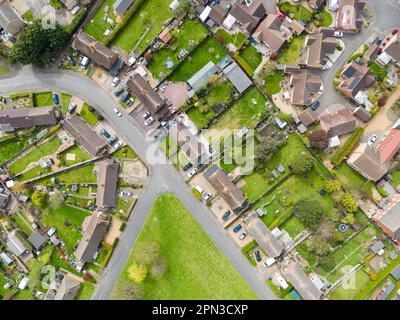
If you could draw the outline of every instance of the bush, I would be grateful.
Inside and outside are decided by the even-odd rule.
[[[343,146],[344,147],[340,148],[338,152],[333,156],[331,161],[333,165],[338,166],[343,162],[344,158],[348,156],[352,151],[360,139],[364,132],[364,128],[357,128]]]
[[[381,186],[377,186],[376,189],[381,196],[383,197],[387,197],[388,195],[388,194]]]
[[[242,252],[246,257],[250,263],[251,264],[254,266],[258,265],[257,264],[256,261],[252,258],[250,256],[250,252],[257,246],[257,242],[254,240],[244,246],[241,250]]]
[[[193,194],[197,200],[202,201],[202,196],[201,194],[197,189],[193,188],[192,191]]]
[[[126,222],[123,222],[120,226],[119,231],[122,231],[120,232],[124,231],[124,230],[126,226]]]

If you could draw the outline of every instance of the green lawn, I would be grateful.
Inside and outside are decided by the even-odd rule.
[[[107,38],[102,34],[108,29],[112,30],[115,26],[115,18],[113,6],[115,0],[103,0],[103,1],[92,20],[93,20],[86,28],[85,32],[90,35],[94,38],[103,43]],[[108,22],[104,21],[105,11],[106,6],[110,7],[107,16],[114,21],[114,24],[109,24]]]
[[[192,20],[186,19],[182,26],[170,32],[173,38],[167,46],[155,52],[152,60],[148,67],[153,76],[160,80],[164,79],[172,70],[166,68],[165,63],[168,60],[172,60],[175,66],[182,61],[178,59],[179,52],[184,48],[188,53],[203,40],[207,36],[208,32],[207,28],[197,20]]]
[[[131,52],[134,48],[137,53],[141,53],[148,47],[150,43],[163,29],[163,23],[172,17],[172,13],[169,8],[170,2],[163,0],[146,0],[135,13],[128,23],[114,39],[113,44],[118,46],[127,52]]]
[[[93,184],[97,182],[97,177],[93,174],[94,169],[94,165],[90,164],[67,172],[58,173],[52,176],[57,178],[59,184],[65,184],[69,185],[74,184],[84,184],[88,183],[88,184],[92,183]],[[38,184],[47,185],[53,185],[50,181],[51,177],[38,181]]]
[[[252,45],[248,45],[246,48],[241,51],[239,56],[245,61],[252,71],[254,74],[254,72],[260,64],[262,61],[262,54],[258,52],[256,48]]]
[[[86,103],[84,103],[80,112],[81,113],[79,113],[82,118],[86,120],[89,125],[94,126],[98,121],[96,113],[89,110],[90,108],[90,106]]]
[[[217,123],[211,126],[211,129],[239,129],[243,127],[254,128],[260,120],[262,120],[267,114],[266,105],[266,100],[264,96],[259,92],[257,88],[254,87],[250,89],[226,111],[222,115],[219,119]]]
[[[79,291],[77,295],[75,300],[90,300],[91,297],[95,289],[95,285],[93,283],[89,282],[83,282]]]
[[[371,282],[368,274],[361,268],[355,274],[355,280],[356,286],[352,287],[346,282],[345,282],[340,286],[335,289],[328,297],[332,300],[354,300],[359,292],[363,290],[365,288],[369,286],[367,285]]]
[[[27,147],[30,136],[26,135],[25,135],[21,137],[18,137],[6,140],[7,141],[0,142],[0,165],[1,165],[5,162],[10,160],[16,155]]]
[[[298,21],[301,20],[307,23],[311,22],[312,18],[313,18],[312,13],[303,6],[301,5],[292,5],[292,4],[288,2],[284,2],[279,4],[279,7],[282,12],[289,14],[293,14],[294,16],[293,18]]]
[[[360,174],[345,163],[343,163],[338,169],[335,174],[337,178],[341,183],[346,190],[351,191],[357,191],[361,189],[367,182],[367,180],[363,177]]]
[[[168,78],[168,80],[172,81],[176,81],[185,82],[191,78],[195,74],[210,61],[217,63],[223,58],[227,55],[225,50],[218,42],[214,37],[209,37],[203,41],[201,45],[196,48],[192,53],[192,54],[188,56],[184,62],[180,64]]]
[[[18,180],[20,181],[24,181],[32,179],[49,173],[52,172],[51,169],[52,168],[43,168],[39,165],[38,165],[18,176]]]
[[[116,158],[133,159],[137,158],[136,154],[135,153],[130,147],[126,146],[122,148],[121,148],[117,151],[114,154],[113,152],[113,157]]]
[[[367,64],[369,65],[368,66],[371,71],[376,79],[382,80],[386,78],[388,72],[388,68],[383,68],[375,62],[371,62]]]
[[[400,166],[399,166],[395,167],[395,169],[391,172],[390,173],[392,176],[392,181],[391,181],[394,186],[397,187],[399,184],[400,186]],[[0,147],[1,149],[1,145]],[[0,154],[1,156],[1,152]]]
[[[85,218],[91,214],[89,212],[85,211],[62,204],[60,207],[54,209],[49,207],[42,211],[41,222],[45,225],[49,227],[56,227],[58,235],[65,241],[67,251],[71,254],[75,244],[81,239],[82,235],[80,229]]]
[[[51,106],[53,105],[53,99],[52,92],[42,92],[40,93],[34,93],[33,96],[33,101],[34,107]]]
[[[48,141],[36,147],[30,152],[20,159],[11,165],[10,164],[9,170],[15,174],[21,172],[31,163],[38,161],[42,158],[46,156],[55,154],[55,153],[61,145],[61,141],[56,135]]]
[[[0,65],[0,74],[5,74],[9,73],[10,70],[4,66]]]
[[[279,93],[281,89],[280,84],[282,80],[283,82],[284,77],[285,76],[281,73],[277,71],[273,71],[273,72],[267,75],[265,79],[265,86],[266,94],[270,97],[275,94]]]
[[[119,280],[120,283],[130,283],[127,270],[131,265],[137,259],[141,246],[149,242],[158,243],[160,247],[160,257],[165,261],[167,268],[166,274],[159,280],[149,277],[143,282],[144,298],[157,300],[170,299],[188,299],[192,300],[211,299],[258,299],[254,293],[218,249],[175,196],[166,193],[158,198],[154,204]]]
[[[71,166],[88,160],[92,158],[82,149],[82,148],[77,145],[74,146],[61,154],[61,161],[65,162],[66,167],[67,166]],[[75,160],[67,160],[67,154],[74,154],[75,156]]]
[[[23,19],[24,19],[29,22],[30,22],[34,21],[34,17],[32,12],[33,11],[29,10],[27,12],[22,15]]]
[[[223,29],[218,29],[215,34],[218,40],[222,42],[226,47],[230,44],[232,44],[239,49],[243,45],[247,38],[243,33],[239,31],[235,34],[231,34],[226,31]]]
[[[70,94],[62,93],[61,96],[61,102],[63,115],[66,115],[68,111],[68,107],[70,103],[72,96]]]
[[[288,43],[281,49],[277,61],[278,64],[296,64],[301,51],[301,47],[304,45],[305,35],[301,35],[293,39],[293,40],[290,44]]]
[[[324,10],[322,13],[322,19],[319,24],[320,26],[324,27],[328,27],[332,24],[333,20],[333,18],[329,11]]]

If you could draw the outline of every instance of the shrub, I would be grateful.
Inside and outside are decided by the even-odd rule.
[[[192,191],[193,194],[197,200],[202,201],[202,196],[201,194],[197,189],[193,188]]]
[[[333,165],[338,166],[343,162],[344,158],[348,156],[360,139],[364,132],[364,128],[357,128],[343,146],[333,157],[331,161]]]
[[[246,257],[250,263],[251,264],[254,266],[258,265],[257,264],[256,261],[252,258],[250,256],[250,252],[257,246],[257,242],[254,240],[244,246],[241,250],[242,252]]]

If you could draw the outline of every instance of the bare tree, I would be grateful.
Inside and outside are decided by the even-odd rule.
[[[126,282],[118,282],[117,286],[113,292],[112,297],[113,300],[139,300],[143,299],[144,293],[144,288],[138,284],[134,284]]]
[[[137,257],[136,255],[136,260],[139,261],[144,264],[150,264],[157,259],[160,253],[160,247],[158,243],[156,242],[148,242],[143,244],[139,247]]]
[[[155,260],[150,270],[150,274],[152,278],[160,278],[164,276],[167,270],[167,266],[164,260],[160,259],[156,259],[158,260]]]

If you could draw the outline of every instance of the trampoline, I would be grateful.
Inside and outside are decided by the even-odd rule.
[[[348,227],[346,224],[340,224],[338,230],[339,228],[339,231],[343,233],[347,231]]]

